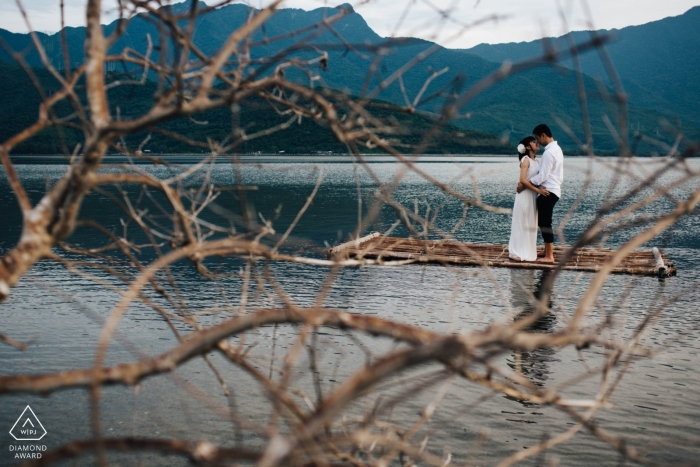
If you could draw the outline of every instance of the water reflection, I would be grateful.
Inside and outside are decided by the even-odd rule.
[[[628,276],[612,275],[601,292],[601,304],[619,303],[619,291],[633,286],[623,331],[633,333],[657,292],[662,300],[677,300],[668,308],[643,343],[667,351],[656,360],[635,360],[616,392],[615,408],[605,412],[607,427],[626,436],[633,446],[700,436],[700,400],[692,389],[700,386],[699,292],[695,284],[699,280],[700,216],[686,216],[669,237],[667,251],[684,274],[667,281],[663,288],[653,279],[630,282]],[[367,267],[342,269],[324,304],[329,307],[378,316],[440,332],[481,330],[504,315],[501,291],[521,313],[517,320],[534,312],[533,301],[546,277],[537,271],[493,269],[492,275],[466,277],[455,268],[409,266],[398,268]],[[120,297],[101,286],[50,262],[41,262],[23,279],[0,309],[1,332],[22,341],[35,340],[27,353],[0,344],[0,368],[3,374],[52,372],[91,365],[102,326],[79,307],[53,292],[58,290],[88,305],[104,319]],[[116,436],[161,436],[187,439],[183,427],[197,439],[225,445],[236,437],[229,417],[221,418],[165,376],[145,380],[139,389],[116,387],[106,389],[102,407],[106,429]],[[452,446],[453,459],[466,464],[474,445],[465,441],[463,424],[491,434],[476,464],[485,464],[542,440],[542,433],[555,433],[572,420],[558,411],[494,397],[462,418],[452,418],[472,405],[478,394],[468,389],[447,394],[432,426],[439,427],[426,449]],[[285,248],[325,258],[325,243],[338,244],[357,228],[358,193],[352,164],[329,164],[324,167],[324,184],[292,234],[299,240]],[[283,233],[314,188],[317,177],[309,166],[267,167],[244,166],[244,185],[259,187],[245,195],[252,210],[268,220],[283,201],[283,207],[273,227]],[[48,398],[23,394],[2,398],[0,420],[14,421],[29,402],[49,432],[48,448],[90,436],[89,403],[83,390],[54,393]],[[365,364],[365,350],[380,356],[394,343],[359,334],[357,343],[338,330],[330,330],[323,336],[326,352],[318,358],[327,376],[324,391]],[[577,355],[540,349],[505,356],[513,369],[517,367],[534,387],[549,388],[583,372]],[[194,312],[225,306],[223,290],[236,301],[244,284],[240,277],[222,278],[221,286],[204,280],[184,261],[174,266],[183,299]],[[169,350],[175,341],[165,322],[148,310],[134,305],[118,327],[143,352],[153,355]],[[241,420],[264,428],[269,421],[269,402],[254,380],[222,360],[215,360],[229,388],[235,388]],[[269,267],[281,286],[301,306],[312,305],[329,269],[289,263],[274,263]],[[511,222],[490,212],[469,210],[470,219],[454,235],[459,241],[507,243]],[[512,207],[512,173],[493,164],[483,164],[479,187],[488,203]],[[584,435],[559,448],[566,466],[614,465],[597,442]],[[0,226],[0,250],[13,246],[21,233],[21,214],[5,177],[0,174],[0,204],[5,208]],[[107,197],[94,195],[84,201],[81,214],[121,233],[124,216]],[[565,228],[566,238],[575,238],[594,214],[609,185],[595,182]],[[568,310],[584,292],[593,275],[565,271],[559,276],[554,294],[557,305]],[[447,202],[442,192],[415,178],[408,178],[394,193],[396,200],[413,209],[414,201],[426,199],[435,207]],[[58,166],[19,166],[18,171],[33,203],[46,191],[46,179],[55,180],[66,171]],[[206,394],[221,394],[221,385],[204,362],[192,360],[177,373]],[[653,455],[658,463],[698,462],[698,446],[668,443]],[[587,158],[571,159],[567,189],[575,194],[584,186]],[[425,406],[418,398],[390,415],[398,424],[410,424]],[[274,330],[265,328],[249,335],[249,342],[259,342],[252,352],[270,356]],[[461,204],[450,202],[440,210],[437,226],[449,230],[461,213]],[[87,247],[103,245],[93,229],[79,228],[67,241]],[[427,164],[420,166],[437,179],[448,181],[455,175],[450,164]],[[225,273],[239,271],[241,260],[226,258],[209,262],[210,269]],[[217,165],[211,176],[219,186],[234,185],[231,166]],[[553,315],[530,325],[527,332],[550,332],[561,326]],[[373,202],[376,185],[362,176],[360,188],[364,209]],[[276,345],[280,352],[292,345],[296,330],[278,328]],[[251,284],[249,298],[252,307],[270,306],[266,292]],[[215,201],[240,216],[240,202],[228,191]],[[368,230],[385,231],[397,218],[390,208]],[[110,362],[132,361],[134,356],[117,345],[110,349]],[[375,164],[372,169],[387,183],[397,169],[391,164]],[[204,219],[227,225],[227,212],[202,212]],[[173,457],[158,459],[149,453],[141,465],[173,465]],[[596,383],[575,388],[575,396],[588,397],[598,388]],[[153,250],[143,249],[137,259],[148,264],[156,257]],[[223,314],[199,317],[204,327],[218,321]],[[126,185],[124,191],[134,203],[142,192]],[[140,244],[139,230],[128,228],[128,239]],[[249,447],[259,447],[265,438],[246,439]],[[455,188],[470,196],[470,184],[454,184]],[[7,449],[0,453],[0,466],[9,461]],[[561,199],[563,213],[575,197]],[[600,354],[585,352],[587,358],[599,358]],[[700,170],[700,160],[694,160],[693,170]],[[141,209],[155,209],[144,200]],[[612,246],[619,244],[621,236],[610,240]],[[148,170],[163,176],[160,167]],[[475,440],[482,435],[469,428]],[[397,230],[395,236],[408,235]]]
[[[515,308],[522,310],[515,318],[516,321],[525,318],[536,311],[536,301],[539,300],[542,287],[551,271],[519,270],[512,270],[510,280],[511,305]],[[543,347],[529,352],[513,351],[512,358],[508,360],[508,366],[527,378],[537,387],[544,388],[550,377],[551,370],[550,366],[551,362],[558,361],[554,356],[556,352],[553,348]],[[551,333],[556,323],[556,316],[550,313],[534,322],[525,329],[526,332],[537,333]],[[551,308],[553,304],[550,297],[549,307]],[[525,406],[532,405],[521,400]]]

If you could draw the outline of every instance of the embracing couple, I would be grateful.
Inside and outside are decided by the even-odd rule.
[[[518,261],[535,261],[549,263],[554,263],[552,218],[553,208],[561,196],[561,185],[563,181],[563,152],[552,136],[552,132],[547,125],[539,124],[533,131],[534,136],[529,136],[520,141],[518,148],[520,163],[520,176],[513,211],[509,250],[509,258]],[[538,255],[537,248],[537,226],[540,229],[544,243],[544,252]],[[545,148],[540,161],[535,156],[541,146]]]

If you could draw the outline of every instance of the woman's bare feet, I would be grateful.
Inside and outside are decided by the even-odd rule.
[[[522,261],[522,259],[516,256],[512,257],[509,258],[513,261],[523,262]]]

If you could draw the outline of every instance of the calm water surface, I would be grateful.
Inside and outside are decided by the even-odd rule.
[[[691,215],[646,247],[659,246],[676,262],[679,276],[662,281],[644,277],[614,276],[609,279],[589,323],[594,326],[605,314],[613,317],[612,337],[628,337],[649,310],[671,300],[642,342],[658,351],[657,356],[634,361],[612,398],[613,408],[598,412],[594,420],[613,435],[626,437],[631,445],[649,450],[650,459],[664,463],[700,461],[699,335],[700,217]],[[524,307],[542,279],[542,272],[501,269],[447,268],[439,266],[410,266],[398,268],[368,267],[341,270],[324,305],[379,316],[439,331],[476,330],[503,319],[515,308]],[[228,415],[230,406],[236,408],[249,432],[263,432],[270,415],[266,400],[254,381],[213,354],[212,359],[233,394],[227,398],[210,369],[199,359],[188,363],[171,375],[147,379],[137,387],[106,387],[102,406],[104,431],[110,436],[141,436],[206,440],[234,447],[237,433]],[[101,325],[117,301],[117,294],[53,262],[40,262],[23,279],[0,309],[0,333],[33,343],[25,353],[0,344],[0,373],[5,374],[52,372],[91,366]],[[275,230],[283,232],[311,193],[322,169],[323,181],[317,196],[299,224],[287,250],[323,257],[325,247],[345,240],[357,227],[359,196],[364,214],[374,201],[376,186],[369,174],[349,163],[252,164],[241,171],[242,183],[258,189],[246,191],[246,204],[265,219],[274,219]],[[520,403],[456,379],[419,442],[429,433],[428,449],[436,455],[452,452],[454,462],[487,465],[571,427],[573,421],[555,409]],[[68,390],[45,396],[17,395],[0,398],[0,464],[13,465],[9,429],[28,403],[49,432],[42,442],[49,447],[90,436],[88,397],[83,390]],[[555,223],[566,221],[564,239],[574,239],[590,221],[608,191],[619,192],[631,183],[629,178],[616,179],[607,164],[573,158],[567,159],[564,195],[555,211]],[[569,379],[602,362],[602,352],[596,348],[583,351],[542,349],[525,355],[507,354],[498,363],[505,367],[521,362],[525,374],[539,387],[560,389],[568,399],[594,398],[600,376],[571,383]],[[511,159],[477,159],[467,162],[420,163],[418,167],[461,192],[500,206],[511,207],[518,167]],[[167,350],[178,343],[164,321],[149,309],[135,303],[121,322],[118,339],[110,349],[108,363],[131,361]],[[366,362],[366,352],[340,331],[323,328],[319,333],[321,378],[325,393]],[[436,226],[449,232],[462,215],[462,206],[416,175],[407,175],[396,190],[395,200],[424,214],[436,215]],[[195,311],[239,301],[241,278],[223,278],[220,286],[200,279],[185,263],[174,266],[184,301]],[[534,465],[559,461],[562,466],[619,465],[621,458],[610,448],[583,430],[569,442],[525,464]],[[269,266],[288,295],[300,305],[311,305],[328,274],[327,269],[284,263]],[[593,275],[564,271],[556,285],[553,306],[559,312],[538,325],[534,332],[549,332],[561,328]],[[472,209],[454,235],[459,241],[507,243],[511,218]],[[0,251],[8,250],[19,237],[17,205],[4,177],[0,181]],[[19,165],[17,171],[34,201],[66,170],[59,165]],[[91,195],[84,204],[81,217],[95,219],[121,233],[120,220],[124,216],[105,195]],[[259,342],[249,355],[268,356],[274,341],[278,354],[294,343],[295,328],[260,329],[247,337]],[[416,392],[415,397],[386,412],[385,418],[407,426],[433,396]],[[381,386],[385,401],[431,376],[439,367],[432,365]],[[181,458],[139,453],[129,464],[180,465],[188,463]],[[385,206],[374,224],[362,227],[363,233],[391,228],[397,218],[393,210]],[[230,165],[216,165],[211,176],[217,184],[234,185],[235,175]],[[375,177],[388,182],[401,168],[393,163],[370,164]],[[367,351],[375,354],[390,349],[394,343],[358,335]],[[94,241],[93,232],[81,228],[68,240],[82,245]],[[301,361],[296,383],[313,395],[313,389],[306,380],[308,363]],[[657,162],[646,158],[630,170],[633,175],[651,172]],[[253,286],[252,306],[270,306],[269,297]],[[635,232],[625,231],[605,239],[614,248]],[[240,201],[224,196],[217,203],[239,213]],[[231,261],[209,264],[213,268],[237,271],[241,264]],[[231,315],[203,314],[202,325],[217,323]],[[250,435],[242,441],[252,448],[263,446],[264,438]],[[649,213],[670,208],[666,199],[645,208]],[[680,197],[696,186],[679,186],[672,194]],[[165,175],[164,167],[148,169],[158,175]],[[405,236],[407,232],[399,227],[391,235]],[[350,413],[362,413],[368,407],[354,407]],[[571,208],[580,193],[583,202]],[[667,174],[665,182],[679,175]],[[690,161],[697,170],[700,161]]]

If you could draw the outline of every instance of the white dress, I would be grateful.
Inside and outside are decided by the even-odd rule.
[[[510,258],[519,258],[523,261],[535,261],[537,258],[537,220],[536,201],[537,193],[529,189],[525,189],[520,193],[516,194],[513,209],[511,232],[508,249]],[[527,173],[527,179],[529,179],[538,173],[540,164],[538,160],[529,159],[526,155],[521,161],[521,165],[527,158],[531,161]]]

